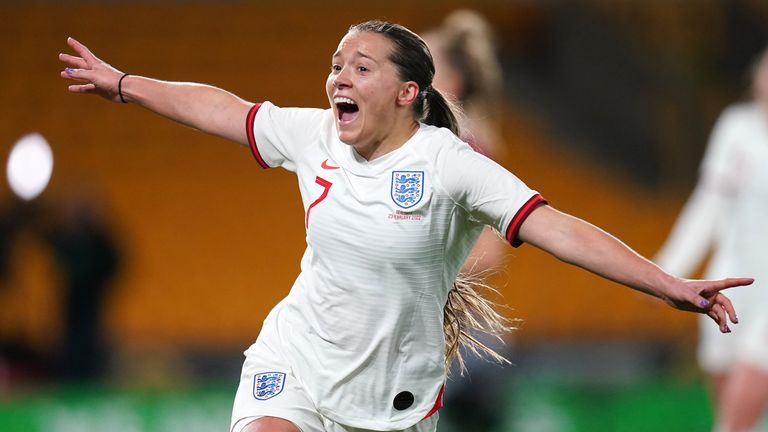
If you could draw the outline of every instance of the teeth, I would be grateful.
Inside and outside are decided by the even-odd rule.
[[[343,103],[347,104],[356,105],[356,102],[355,102],[351,99],[344,97],[335,97],[334,99],[334,103],[338,104],[339,103]]]

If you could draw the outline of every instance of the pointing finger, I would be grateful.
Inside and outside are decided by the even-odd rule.
[[[715,281],[711,281],[702,292],[704,294],[714,294],[724,289],[741,286],[749,285],[754,282],[754,278],[728,278],[724,279]]]

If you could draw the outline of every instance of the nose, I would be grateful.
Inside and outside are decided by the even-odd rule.
[[[345,66],[333,79],[333,86],[338,89],[341,88],[346,88],[351,86],[351,83],[349,79],[349,75]]]

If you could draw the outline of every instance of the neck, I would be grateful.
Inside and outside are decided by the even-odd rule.
[[[398,128],[394,128],[385,136],[378,139],[373,142],[361,145],[355,145],[354,148],[357,153],[366,160],[371,161],[387,154],[401,147],[416,133],[419,128],[419,123],[414,120]]]

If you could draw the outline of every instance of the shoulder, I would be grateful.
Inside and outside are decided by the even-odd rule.
[[[422,153],[430,160],[434,160],[435,157],[468,150],[474,152],[471,146],[448,129],[425,124],[421,124],[419,133],[420,137],[417,149]]]
[[[467,166],[473,164],[476,160],[491,161],[488,157],[478,151],[447,128],[441,128],[429,125],[422,124],[420,132],[421,136],[418,143],[414,147],[421,157],[427,161],[440,175],[451,175],[452,170],[461,166]]]
[[[256,116],[256,121],[265,121],[292,124],[301,124],[314,123],[319,126],[327,122],[326,120],[330,119],[331,113],[330,109],[311,108],[305,107],[280,107],[268,101],[264,101],[259,107]]]
[[[711,134],[701,165],[705,169],[711,171],[732,171],[734,161],[744,159],[744,155],[748,154],[755,145],[763,143],[765,134],[765,115],[763,110],[755,101],[730,105],[722,112]]]
[[[723,124],[734,125],[739,125],[748,124],[762,119],[765,114],[758,104],[754,102],[744,102],[729,105],[722,113],[718,121]]]
[[[434,182],[451,197],[462,193],[474,184],[482,183],[491,176],[499,175],[500,167],[490,159],[479,152],[448,129],[426,125],[422,125],[420,132],[421,137],[417,143],[413,146],[414,150],[429,168]]]

